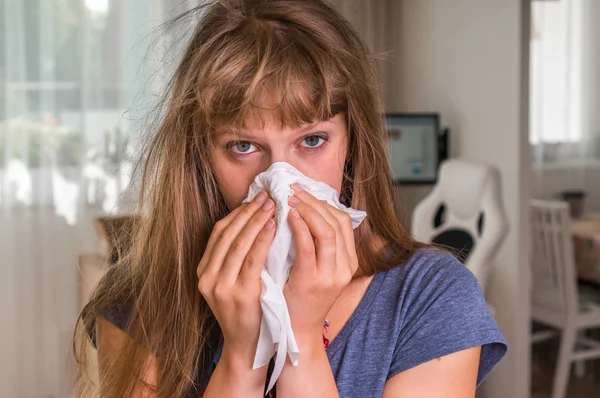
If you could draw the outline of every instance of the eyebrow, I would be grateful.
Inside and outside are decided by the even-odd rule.
[[[242,136],[249,139],[258,138],[258,136],[250,133],[251,130],[235,127],[225,127],[227,128],[218,129],[215,136],[223,136],[228,134]],[[303,126],[296,130],[295,130],[293,134],[300,135],[321,125],[332,125],[335,123],[331,120],[322,120],[324,121],[319,121],[309,124]]]

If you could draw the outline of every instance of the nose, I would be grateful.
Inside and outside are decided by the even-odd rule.
[[[283,162],[287,163],[291,165],[302,173],[306,173],[307,164],[303,162],[302,158],[294,155],[294,153],[290,151],[285,148],[279,148],[271,147],[269,151],[268,150],[268,155],[263,158],[264,164],[261,165],[261,171],[265,171],[274,163],[279,162]]]
[[[289,153],[282,148],[283,149],[272,148],[269,154],[268,158],[269,166],[274,163],[279,162],[291,163],[291,159],[289,159]]]

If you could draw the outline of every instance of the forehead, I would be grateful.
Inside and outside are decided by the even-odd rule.
[[[283,123],[275,117],[271,116],[263,117],[256,117],[247,119],[242,125],[238,126],[233,125],[223,126],[216,131],[218,135],[225,135],[251,137],[261,137],[267,134],[292,134],[297,135],[310,132],[320,128],[331,128],[344,125],[344,119],[340,113],[327,120],[315,120],[304,123],[287,125]]]

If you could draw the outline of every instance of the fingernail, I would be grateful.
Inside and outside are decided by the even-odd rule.
[[[291,196],[290,198],[289,196],[289,201],[294,204],[296,204],[300,203],[300,200],[297,198],[293,196]]]
[[[262,209],[266,211],[272,209],[274,205],[274,204],[273,200],[269,199],[263,204]]]
[[[266,192],[262,191],[255,197],[255,201],[257,202],[261,202],[265,200],[266,200],[267,196],[268,196]]]
[[[292,184],[291,188],[296,191],[304,191],[304,188],[297,183],[293,183],[295,184]]]
[[[269,220],[266,224],[266,229],[270,230],[271,228],[272,230],[275,225],[275,221],[273,219],[269,219]]]
[[[300,218],[299,212],[295,209],[292,209],[291,212],[293,217],[298,218]]]

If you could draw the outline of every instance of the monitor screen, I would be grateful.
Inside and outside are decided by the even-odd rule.
[[[395,183],[404,184],[431,184],[436,182],[438,169],[440,161],[439,150],[439,114],[385,114],[385,122],[388,138],[393,178]]]

